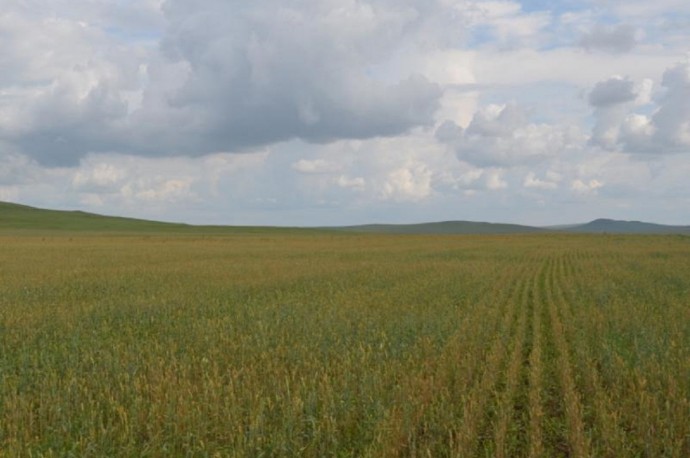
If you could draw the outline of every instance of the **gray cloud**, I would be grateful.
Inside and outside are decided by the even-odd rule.
[[[55,28],[48,18],[21,16],[23,26],[15,29],[3,46],[16,52],[6,55],[14,76],[0,85],[25,84],[13,99],[0,99],[0,108],[9,114],[0,118],[0,137],[17,145],[20,150],[47,166],[76,164],[88,152],[118,152],[150,156],[201,155],[219,151],[239,151],[294,138],[320,143],[343,139],[361,139],[402,134],[417,126],[431,124],[442,92],[440,87],[420,75],[386,69],[386,63],[402,46],[417,47],[417,32],[422,33],[433,15],[422,1],[393,2],[379,0],[351,3],[308,1],[296,5],[275,1],[257,3],[210,1],[198,2],[170,0],[163,5],[165,25],[158,48],[151,47],[151,37],[137,38],[136,30],[159,22],[148,7],[118,12],[112,24],[103,22],[112,6],[88,26],[64,16]],[[132,30],[122,30],[122,16],[141,17]],[[38,39],[29,40],[27,52],[18,53],[20,43],[38,29]],[[47,61],[40,59],[48,49],[55,56]],[[28,86],[29,75],[41,74]]]
[[[165,9],[170,25],[161,45],[167,58],[188,63],[190,71],[185,83],[169,98],[170,107],[201,123],[184,134],[198,138],[200,148],[208,150],[241,148],[297,137],[310,141],[325,142],[340,138],[366,138],[399,134],[417,125],[429,123],[437,105],[441,90],[420,76],[404,75],[398,80],[388,81],[374,69],[403,39],[403,31],[416,20],[417,12],[411,9],[357,2],[337,10],[317,3],[302,3],[298,8],[275,2],[239,6],[233,2],[208,2],[200,9],[196,3],[192,9],[187,2],[172,0],[166,3]],[[147,117],[145,106],[140,116]]]
[[[661,84],[666,88],[666,92],[660,102],[658,111],[652,116],[653,133],[653,143],[659,143],[657,148],[662,151],[671,152],[690,152],[690,61],[676,65],[665,72]]]
[[[629,102],[635,100],[636,94],[633,81],[616,77],[597,83],[589,95],[589,103],[595,107],[604,107]]]
[[[596,84],[589,95],[589,103],[594,109],[595,122],[590,139],[590,144],[611,150],[616,149],[620,132],[620,126],[629,110],[627,104],[635,100],[637,96],[633,82],[627,79],[615,77]]]
[[[600,25],[596,25],[587,33],[583,35],[580,41],[580,45],[588,50],[597,50],[614,53],[622,53],[630,51],[636,46],[637,42],[636,34],[638,29],[628,24],[620,24],[614,26]]]
[[[591,144],[610,150],[616,149],[620,132],[620,126],[628,111],[628,105],[637,98],[637,92],[633,81],[619,77],[612,77],[595,85],[589,95],[589,104],[596,109],[594,113],[596,120],[590,140]]]

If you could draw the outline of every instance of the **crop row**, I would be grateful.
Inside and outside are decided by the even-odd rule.
[[[0,237],[0,456],[444,456],[690,456],[690,245],[684,237],[553,236],[435,237],[280,233],[210,237],[119,236]]]

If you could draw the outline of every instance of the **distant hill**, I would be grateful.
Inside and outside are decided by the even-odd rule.
[[[19,204],[0,202],[0,231],[21,232],[64,231],[99,232],[118,232],[231,233],[251,233],[296,232],[304,233],[320,231],[387,234],[516,234],[539,233],[594,233],[639,234],[690,234],[690,226],[673,226],[635,221],[620,221],[608,219],[598,219],[588,223],[563,226],[539,227],[511,224],[463,221],[449,221],[413,224],[374,224],[339,227],[299,228],[236,226],[201,226],[101,215],[79,211],[69,211],[41,209]]]
[[[545,227],[538,227],[522,225],[464,221],[451,221],[415,224],[380,224],[340,227],[335,229],[345,231],[369,233],[414,234],[510,234],[533,233],[588,233],[637,234],[690,234],[690,226],[673,226],[635,221],[620,221],[608,219],[598,219],[587,223]]]
[[[690,226],[677,226],[665,225],[636,221],[625,221],[606,219],[597,219],[588,223],[569,227],[563,231],[582,233],[607,233],[630,234],[690,234]]]
[[[188,225],[151,221],[129,218],[106,216],[79,211],[67,211],[42,209],[11,203],[0,202],[0,229],[31,230],[109,231],[151,231],[188,229]]]
[[[0,202],[0,231],[19,232],[52,232],[56,231],[77,232],[112,232],[153,233],[220,233],[293,231],[296,229],[284,228],[239,226],[198,226],[179,223],[171,223],[130,218],[101,215],[79,211],[48,210],[12,203]]]
[[[411,234],[506,234],[529,233],[545,232],[548,230],[541,228],[521,225],[464,221],[446,221],[442,222],[438,222],[414,224],[378,224],[351,226],[332,228],[344,231],[370,233]]]

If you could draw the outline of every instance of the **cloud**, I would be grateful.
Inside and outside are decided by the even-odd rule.
[[[508,183],[504,180],[503,180],[501,171],[495,170],[491,170],[486,176],[486,188],[494,191],[504,189],[508,187]]]
[[[652,144],[648,145],[649,150],[658,148],[668,152],[690,152],[690,62],[680,63],[665,71],[662,81],[662,86],[666,88],[666,92],[660,101],[659,108],[654,114],[651,121],[653,127]]]
[[[423,164],[417,163],[395,169],[388,174],[382,188],[381,197],[383,200],[406,201],[419,201],[429,197],[432,193],[432,188],[431,184],[432,176],[432,172]]]
[[[524,12],[520,2],[499,0],[497,1],[471,2],[459,2],[460,7],[472,11],[469,15],[471,23],[475,29],[476,40],[480,42],[487,41],[492,45],[497,45],[503,49],[537,43],[539,35],[551,22],[551,14],[547,11]],[[481,36],[488,33],[493,38],[489,41]]]
[[[145,202],[173,202],[187,200],[196,200],[196,196],[192,193],[191,188],[194,180],[190,178],[182,179],[166,179],[156,178],[152,180],[146,179],[133,183],[126,184],[121,190],[122,195],[127,199],[133,199]]]
[[[460,160],[482,167],[509,166],[539,162],[556,156],[581,143],[581,136],[577,129],[566,126],[530,122],[528,113],[515,103],[501,105],[487,105],[475,113],[469,125],[464,129],[451,121],[445,121],[436,129],[436,138],[450,147]]]
[[[292,164],[292,168],[297,171],[303,173],[311,174],[318,173],[331,173],[340,170],[340,166],[337,164],[329,162],[323,159],[307,160],[309,159],[301,159],[296,162]]]
[[[340,175],[336,181],[337,185],[344,188],[352,189],[358,191],[364,191],[366,187],[366,180],[362,177],[356,177],[352,178],[345,175]]]
[[[632,81],[620,78],[614,78],[596,85],[590,96],[590,102],[595,108],[596,123],[592,133],[591,143],[613,150],[619,149],[625,152],[656,156],[663,154],[690,152],[690,75],[690,62],[683,62],[670,67],[664,72],[661,84],[663,90],[657,98],[650,97],[651,87],[648,81],[642,81],[641,90],[635,89]],[[652,115],[635,111],[638,105],[644,105],[652,103]]]
[[[629,109],[629,105],[637,99],[638,95],[633,81],[619,76],[614,76],[604,81],[597,83],[589,94],[589,103],[595,110],[596,123],[594,125],[590,142],[595,145],[608,149],[615,149],[619,139],[621,124]]]
[[[111,192],[127,178],[128,173],[125,169],[109,163],[97,163],[78,170],[73,177],[72,184],[75,189],[80,191],[97,192]]]
[[[140,67],[147,54],[145,47],[137,43],[123,43],[85,18],[97,23],[96,13],[77,18],[69,18],[47,8],[39,10],[25,9],[11,3],[0,14],[0,50],[3,72],[0,76],[0,138],[40,162],[49,165],[74,164],[88,150],[108,150],[121,144],[113,135],[115,125],[129,112],[128,100],[139,85]]]
[[[689,151],[688,63],[674,64],[688,48],[688,8],[683,0],[586,2],[553,5],[542,2],[451,0],[320,0],[243,2],[211,0],[72,1],[54,0],[35,8],[32,2],[8,1],[0,12],[0,197],[40,206],[74,208],[149,218],[211,223],[324,225],[383,220],[471,219],[555,223],[565,214],[574,220],[626,208],[677,219],[688,203],[687,164],[681,154]]]
[[[604,186],[604,183],[600,182],[599,180],[593,179],[586,181],[579,179],[577,179],[571,182],[571,190],[580,195],[595,195],[598,189]]]
[[[277,2],[251,3],[240,7],[236,4],[208,1],[190,7],[186,1],[169,0],[164,7],[169,24],[162,42],[162,48],[169,59],[187,64],[189,72],[179,89],[170,96],[171,109],[181,114],[183,121],[197,120],[197,124],[185,131],[188,141],[196,142],[200,150],[230,150],[296,138],[318,142],[326,142],[342,138],[366,138],[396,135],[431,121],[441,93],[440,89],[420,75],[402,74],[388,81],[371,74],[368,69],[385,61],[388,54],[397,48],[407,28],[414,25],[419,12],[409,7],[374,3],[347,3],[337,8],[323,6],[318,2],[304,2],[297,6]],[[146,119],[148,113],[145,107],[139,115]]]
[[[619,77],[613,77],[605,81],[597,83],[589,95],[589,104],[595,107],[604,107],[633,101],[637,96],[634,89],[634,82],[630,80]]]
[[[321,143],[344,139],[360,139],[403,134],[413,128],[431,124],[442,94],[441,87],[411,69],[386,70],[389,62],[404,45],[414,51],[427,22],[438,13],[438,7],[428,8],[421,2],[353,2],[340,4],[310,1],[291,4],[275,1],[242,4],[207,0],[193,4],[179,0],[168,0],[156,17],[151,8],[107,9],[88,23],[57,11],[38,16],[20,9],[0,14],[4,71],[0,78],[0,136],[18,146],[22,151],[45,165],[74,165],[89,152],[118,152],[148,156],[201,155],[222,151],[236,152],[295,138]],[[140,36],[135,31],[157,24],[159,37]],[[142,26],[125,29],[124,15]],[[107,23],[106,12],[118,12]]]
[[[607,25],[597,24],[589,31],[583,35],[580,41],[580,45],[584,48],[590,51],[603,51],[613,53],[622,53],[631,51],[637,44],[637,29],[633,26],[629,24]]]
[[[39,179],[39,174],[36,165],[30,159],[23,155],[9,152],[5,153],[3,150],[8,148],[0,142],[0,185],[14,185],[34,182]]]
[[[531,188],[545,190],[550,190],[558,188],[558,183],[561,179],[560,175],[553,172],[547,172],[547,180],[537,178],[534,172],[529,172],[525,178],[522,185],[526,188]]]

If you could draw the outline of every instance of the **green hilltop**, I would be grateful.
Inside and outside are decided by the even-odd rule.
[[[114,216],[108,216],[79,211],[50,210],[12,203],[0,202],[0,231],[29,233],[44,232],[102,232],[125,233],[178,233],[182,234],[213,233],[261,232],[294,231],[294,229],[286,228],[242,226],[199,226],[180,223],[173,223]]]
[[[187,225],[181,224],[142,220],[130,218],[106,216],[79,211],[68,211],[41,209],[12,203],[0,202],[0,229],[27,230],[39,230],[52,231],[57,230],[80,231],[161,231],[188,229]]]

